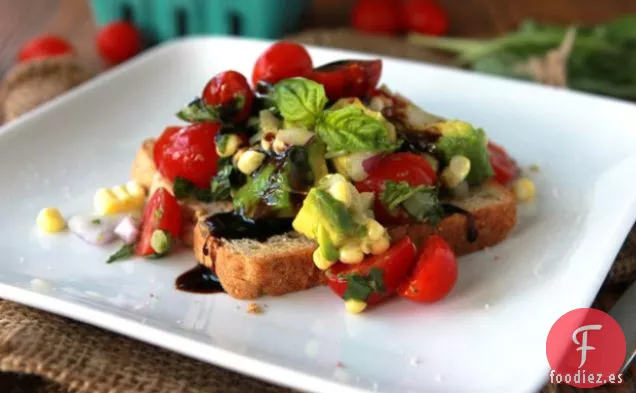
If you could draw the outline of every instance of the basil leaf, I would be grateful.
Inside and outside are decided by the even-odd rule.
[[[110,256],[109,257],[106,261],[107,264],[117,261],[129,258],[133,256],[134,256],[134,244],[124,244],[121,248]]]
[[[215,109],[205,105],[200,99],[196,99],[189,104],[175,115],[180,119],[187,122],[194,123],[204,122],[219,121],[219,114]]]
[[[276,84],[270,94],[270,98],[288,125],[299,126],[309,129],[313,128],[317,118],[324,108],[327,103],[327,99],[324,87],[320,84],[304,78],[290,78],[282,81]]]
[[[322,113],[317,122],[315,130],[318,136],[327,146],[330,153],[337,152],[341,153],[344,152],[350,153],[363,152],[390,151],[398,147],[397,144],[391,141],[391,133],[386,124],[382,121],[367,114],[363,108],[356,106],[349,106],[335,110],[329,110]]]
[[[378,293],[382,294],[386,292],[383,277],[383,271],[379,268],[372,268],[366,277],[358,273],[351,274],[346,277],[347,284],[347,288],[343,296],[344,300],[354,299],[357,300],[366,301],[372,293]]]
[[[215,200],[211,191],[212,190],[199,188],[192,183],[186,179],[180,177],[176,177],[173,186],[173,191],[176,199],[179,200],[187,199],[191,197],[199,201],[207,203]]]
[[[231,163],[231,159],[229,162],[221,166],[216,176],[212,179],[211,183],[211,187],[210,191],[213,199],[217,201],[229,200],[231,197],[231,192],[232,188],[231,183],[231,177],[235,170],[235,169]]]
[[[410,215],[420,221],[428,220],[432,224],[437,223],[441,218],[443,214],[437,195],[437,190],[435,187],[422,185],[415,187],[411,187],[405,180],[398,183],[388,179],[385,184],[385,188],[380,196],[382,203],[391,211],[401,207]]]

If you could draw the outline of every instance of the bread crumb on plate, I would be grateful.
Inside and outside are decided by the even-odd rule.
[[[247,313],[254,314],[262,314],[263,312],[263,307],[255,303],[250,303],[247,308]]]

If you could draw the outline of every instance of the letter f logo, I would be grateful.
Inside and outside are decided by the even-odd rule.
[[[585,364],[586,360],[586,354],[588,350],[594,350],[597,348],[587,345],[588,339],[588,330],[601,330],[602,325],[598,324],[596,325],[588,325],[582,326],[575,330],[572,335],[572,339],[575,344],[580,345],[576,350],[581,352],[581,360],[580,365],[577,367],[580,368]],[[581,342],[578,341],[577,336],[580,333],[582,333],[582,338]]]

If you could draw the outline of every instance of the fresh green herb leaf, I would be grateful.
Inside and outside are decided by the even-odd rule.
[[[368,152],[391,151],[398,147],[396,143],[392,141],[392,136],[387,123],[382,121],[367,114],[363,108],[356,106],[348,106],[343,108],[335,110],[329,110],[322,113],[317,122],[315,130],[318,136],[327,146],[329,152],[347,153]]]
[[[398,183],[388,179],[385,184],[385,189],[379,197],[383,204],[387,207],[390,212],[400,207],[404,208],[410,215],[418,220],[422,221],[426,220],[432,223],[437,223],[441,217],[442,213],[439,201],[437,195],[437,190],[435,187],[422,185],[415,187],[410,186],[405,180]]]
[[[187,106],[181,110],[176,114],[178,118],[184,121],[192,123],[219,121],[219,114],[217,110],[204,104],[200,99],[196,99]]]
[[[233,134],[229,134],[225,133],[227,134],[217,134],[215,138],[215,143],[217,152],[219,152],[219,154],[226,155],[224,154],[227,148],[229,140]]]
[[[202,202],[207,203],[214,201],[215,199],[211,190],[199,188],[189,181],[181,177],[176,177],[173,186],[173,191],[176,199],[181,200],[187,199],[192,197],[198,201]]]
[[[113,263],[113,262],[129,258],[133,256],[134,256],[134,244],[124,244],[120,249],[110,256],[109,257],[106,261],[107,264]]]
[[[219,160],[218,171],[216,176],[212,179],[210,191],[213,201],[222,201],[231,199],[232,185],[231,180],[232,176],[240,174],[232,164],[231,158],[224,160]]]
[[[102,220],[98,218],[94,218],[90,221],[91,223],[92,224],[97,225],[101,224]]]
[[[270,94],[270,98],[284,119],[287,124],[303,127],[308,129],[312,129],[319,115],[323,110],[327,103],[327,99],[324,87],[320,84],[304,78],[290,78],[277,83]]]
[[[382,294],[386,291],[383,278],[383,271],[378,268],[372,268],[366,277],[358,273],[350,274],[346,276],[347,288],[343,296],[344,300],[354,299],[357,300],[366,301],[372,293],[378,293]]]

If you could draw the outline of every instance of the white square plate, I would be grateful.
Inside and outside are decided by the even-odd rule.
[[[268,43],[224,38],[196,38],[163,45],[101,76],[0,130],[0,197],[1,237],[0,296],[102,327],[215,364],[303,390],[319,392],[486,392],[537,391],[548,374],[544,343],[552,323],[567,310],[590,305],[636,215],[636,107],[623,102],[406,61],[385,58],[383,81],[426,109],[448,117],[464,119],[486,129],[492,139],[506,146],[522,165],[538,164],[542,170],[534,176],[538,189],[538,200],[520,209],[520,223],[503,245],[462,258],[458,285],[447,299],[430,307],[397,300],[358,317],[345,314],[342,303],[324,287],[264,301],[268,306],[263,316],[246,314],[247,304],[224,295],[194,295],[174,290],[174,278],[195,262],[188,251],[161,261],[130,261],[107,265],[103,262],[116,246],[101,249],[87,245],[70,235],[42,236],[33,226],[39,208],[56,205],[67,215],[89,212],[94,190],[100,186],[112,186],[127,181],[133,157],[143,138],[157,136],[166,125],[177,122],[174,112],[198,93],[205,82],[216,73],[231,68],[250,75],[252,64]],[[345,58],[370,56],[342,51],[312,48],[311,53],[316,64]],[[44,279],[48,286],[32,286],[33,278]]]

